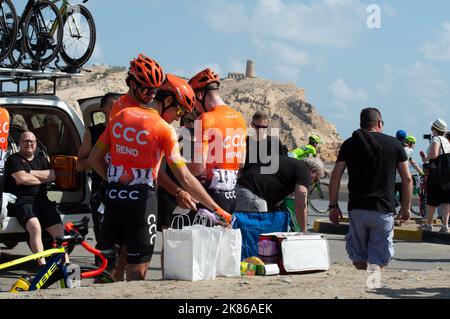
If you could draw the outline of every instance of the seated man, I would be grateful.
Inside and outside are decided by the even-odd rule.
[[[9,156],[6,162],[6,186],[8,191],[18,197],[14,206],[16,218],[22,226],[30,234],[30,247],[33,253],[43,251],[42,235],[42,228],[46,230],[53,238],[64,235],[64,230],[60,216],[57,211],[55,206],[48,200],[46,184],[55,180],[55,174],[45,156],[36,153],[36,136],[31,132],[28,131],[21,134],[19,142],[20,149],[18,153]],[[45,265],[45,258],[37,261],[40,266]]]
[[[264,172],[264,166],[259,164],[254,166],[238,178],[236,188],[237,203],[235,211],[263,212],[267,211],[281,201],[287,196],[295,192],[295,211],[297,220],[302,231],[307,231],[307,203],[308,189],[310,185],[318,180],[326,177],[326,173],[323,162],[317,158],[307,158],[301,161],[285,156],[279,156],[279,168],[274,174],[268,174]]]

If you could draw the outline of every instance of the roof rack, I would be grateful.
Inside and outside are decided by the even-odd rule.
[[[56,95],[56,80],[60,79],[76,77],[82,77],[85,75],[77,73],[70,73],[55,71],[23,69],[9,68],[0,68],[0,96],[4,97],[11,96],[29,96]],[[53,83],[53,88],[52,92],[39,92],[38,87],[38,83],[43,81],[49,81]],[[25,88],[22,87],[26,84]]]

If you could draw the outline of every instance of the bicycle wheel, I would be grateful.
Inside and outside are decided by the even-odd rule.
[[[13,49],[16,42],[18,29],[18,20],[14,5],[12,4],[11,0],[0,0],[0,61],[4,60],[10,53]]]
[[[320,183],[313,184],[315,185],[309,191],[309,198],[308,202],[309,206],[314,212],[319,213],[327,213],[328,211],[329,197],[329,184],[320,182]]]
[[[75,5],[70,7],[63,17],[63,33],[62,48],[60,54],[61,58],[69,65],[79,67],[85,64],[89,59],[94,51],[96,40],[96,30],[94,20],[87,8],[81,5]]]
[[[105,269],[100,275],[93,278],[87,279],[83,279],[81,283],[90,284],[101,284],[112,283],[116,281],[110,272]],[[55,285],[56,286],[58,283],[60,288],[67,288],[64,279],[63,273],[59,269],[44,283],[41,289],[47,289]],[[89,265],[80,266],[81,273],[98,269],[98,267]]]
[[[63,29],[62,18],[56,6],[51,2],[47,0],[42,0],[35,3],[33,8],[28,12],[25,18],[23,28],[23,34],[24,48],[26,52],[33,61],[40,66],[50,63],[56,56],[59,52],[62,43]]]

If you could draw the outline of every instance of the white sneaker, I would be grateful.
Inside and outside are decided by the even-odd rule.
[[[426,225],[422,225],[421,228],[422,231],[433,231],[433,226],[428,224],[424,224]]]

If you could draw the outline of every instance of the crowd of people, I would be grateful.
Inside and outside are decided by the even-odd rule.
[[[153,254],[157,231],[170,227],[175,211],[179,209],[194,212],[201,208],[214,212],[225,226],[230,223],[234,211],[262,212],[276,210],[285,197],[294,194],[296,217],[302,230],[307,232],[307,200],[309,185],[329,175],[318,155],[318,145],[323,142],[317,134],[309,135],[309,145],[289,151],[276,136],[269,136],[270,117],[262,112],[255,112],[249,130],[242,114],[226,104],[220,95],[220,77],[210,68],[201,71],[187,81],[172,74],[165,74],[158,62],[141,54],[131,61],[126,81],[128,92],[122,95],[108,93],[101,100],[100,106],[105,115],[106,123],[87,127],[78,156],[77,167],[78,171],[93,170],[91,204],[97,248],[108,249],[115,245],[121,245],[119,260],[112,263],[117,280],[144,280]],[[374,108],[366,108],[361,113],[360,127],[342,146],[330,180],[330,220],[337,225],[343,216],[338,203],[341,178],[347,168],[349,176],[349,204],[350,231],[347,237],[347,251],[357,269],[366,269],[369,264],[387,266],[393,257],[393,230],[396,211],[395,190],[402,194],[401,205],[397,218],[407,221],[411,215],[412,181],[408,165],[412,165],[422,175],[425,171],[411,158],[416,139],[400,132],[396,138],[383,134],[384,123],[380,111]],[[45,185],[55,179],[55,174],[45,157],[36,152],[36,136],[31,132],[24,132],[20,138],[20,152],[7,158],[5,176],[9,191],[18,197],[15,216],[30,235],[30,246],[33,252],[43,251],[41,233],[44,228],[54,237],[62,235],[64,231],[55,205],[48,200]],[[450,191],[447,183],[430,183],[428,191],[429,214],[425,228],[429,230],[436,206],[443,205],[443,231],[447,231]],[[450,153],[450,142],[444,138],[447,128],[445,121],[438,120],[432,124],[433,137],[428,152],[421,157],[424,163],[432,162],[441,155]],[[177,133],[170,124],[181,119],[181,129]]]

